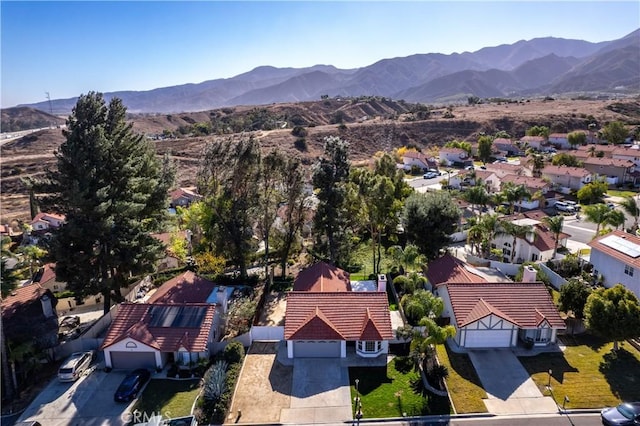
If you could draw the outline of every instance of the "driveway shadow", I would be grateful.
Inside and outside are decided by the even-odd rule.
[[[307,398],[342,388],[349,385],[348,368],[340,366],[334,359],[316,358],[296,358],[294,361],[292,390],[291,395],[297,398]]]

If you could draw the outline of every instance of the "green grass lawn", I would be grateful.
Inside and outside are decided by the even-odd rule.
[[[377,418],[402,417],[404,413],[408,416],[414,416],[434,414],[449,414],[449,409],[446,399],[434,397],[425,398],[413,391],[410,382],[419,378],[419,373],[413,371],[412,367],[405,357],[396,357],[385,367],[349,368],[352,402],[356,396],[355,379],[359,380],[358,388],[362,403],[362,410],[365,419]]]
[[[487,409],[483,401],[487,396],[483,388],[471,361],[467,354],[459,354],[452,352],[444,345],[436,345],[436,351],[439,362],[447,367],[449,375],[446,381],[456,414],[473,413],[486,413]]]
[[[638,195],[638,191],[622,190],[609,189],[608,191],[607,189],[607,195],[611,196],[622,197],[634,197],[634,196]]]
[[[154,379],[149,382],[144,391],[133,409],[148,414],[152,413],[161,414],[165,417],[177,417],[191,415],[191,408],[199,392],[199,379],[191,380],[180,380]]]
[[[520,357],[519,359],[543,393],[549,395],[544,389],[549,380],[548,370],[552,371],[551,386],[557,401],[562,401],[565,395],[570,398],[566,408],[597,408],[616,405],[621,401],[637,400],[640,394],[640,352],[628,344],[624,344],[615,355],[611,350],[613,344],[589,335],[574,336],[566,336],[561,339],[566,345],[565,353],[546,353],[531,357]]]

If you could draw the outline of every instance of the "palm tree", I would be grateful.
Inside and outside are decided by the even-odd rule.
[[[541,172],[544,167],[544,163],[545,161],[543,156],[539,154],[535,153],[532,153],[528,159],[528,163],[531,164],[532,168],[532,172],[534,177],[539,177],[541,176]]]
[[[516,187],[512,182],[506,182],[503,187],[501,192],[503,193],[505,201],[509,204],[509,214],[512,215],[514,211],[515,207],[515,203],[517,202],[519,195],[517,192]]]
[[[401,246],[397,245],[391,247],[386,251],[391,257],[395,265],[402,269],[403,273],[416,270],[418,266],[420,266],[425,263],[424,256],[419,253],[418,247],[412,244],[408,244],[404,249]]]
[[[626,218],[623,212],[618,210],[610,210],[606,218],[605,223],[610,225],[614,227],[617,229],[622,226],[623,226],[626,219]]]
[[[634,197],[625,197],[620,204],[624,211],[628,214],[634,218],[634,222],[632,228],[635,231],[638,227],[638,222],[640,215],[640,207],[636,201]]]
[[[591,145],[587,150],[588,156],[591,157],[595,157],[596,155],[596,147],[595,145]]]
[[[515,190],[516,202],[518,202],[518,213],[520,213],[521,212],[522,204],[521,202],[525,199],[529,199],[531,198],[531,194],[530,192],[524,184],[522,184],[515,187]]]
[[[512,236],[513,240],[512,241],[511,254],[510,263],[513,263],[515,257],[516,251],[516,247],[517,239],[524,239],[529,234],[533,233],[533,227],[529,225],[519,225],[513,222],[505,220],[501,220],[496,235],[507,235]]]
[[[484,186],[478,185],[472,187],[467,191],[463,194],[463,199],[468,202],[474,206],[479,206],[478,210],[478,216],[482,216],[482,209],[489,201],[490,197],[486,190]]]
[[[557,252],[557,248],[559,243],[559,236],[563,228],[564,216],[559,215],[557,216],[548,216],[543,218],[544,222],[549,226],[549,230],[554,233],[554,249],[553,253],[552,258],[555,258]]]
[[[600,204],[589,205],[585,207],[584,212],[587,220],[597,225],[595,236],[599,235],[600,227],[604,222],[605,224],[610,211],[609,207],[602,203],[598,203]]]

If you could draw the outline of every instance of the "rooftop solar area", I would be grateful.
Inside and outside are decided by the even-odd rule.
[[[151,306],[149,313],[150,316],[149,327],[170,327],[199,328],[205,317],[207,308],[202,306]]]
[[[631,257],[636,258],[640,257],[640,245],[615,235],[611,235],[600,240],[600,243],[615,250]]]

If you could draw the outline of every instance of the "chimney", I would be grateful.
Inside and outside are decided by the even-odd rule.
[[[221,306],[223,314],[227,312],[228,304],[226,287],[225,286],[221,286],[217,288],[216,300],[216,304]]]
[[[380,274],[378,275],[377,286],[377,291],[380,292],[386,292],[387,280],[387,278],[385,274]]]
[[[52,305],[51,300],[51,299],[48,294],[44,294],[40,299],[42,305],[43,313],[46,319],[47,318],[53,317],[55,316]]]
[[[535,282],[537,281],[536,277],[537,273],[536,269],[532,266],[530,265],[526,265],[525,267],[524,265],[523,273],[522,282],[528,283]]]

